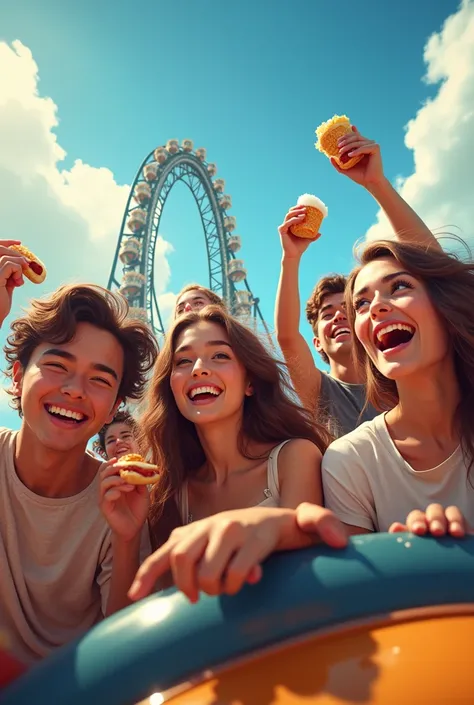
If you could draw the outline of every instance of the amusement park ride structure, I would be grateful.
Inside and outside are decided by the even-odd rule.
[[[209,288],[223,298],[232,314],[255,330],[261,327],[270,335],[259,306],[259,299],[254,296],[247,281],[247,272],[243,260],[235,257],[241,246],[241,237],[235,233],[236,218],[227,214],[232,205],[231,196],[224,194],[225,182],[222,178],[213,179],[217,172],[216,164],[206,162],[206,150],[202,148],[194,149],[193,142],[186,138],[180,146],[178,140],[172,139],[149,154],[142,163],[132,185],[123,218],[108,284],[108,288],[122,293],[130,305],[130,316],[148,323],[158,336],[165,334],[164,324],[155,289],[155,251],[163,209],[171,189],[179,181],[185,183],[193,195],[199,210],[206,243],[209,272]]]

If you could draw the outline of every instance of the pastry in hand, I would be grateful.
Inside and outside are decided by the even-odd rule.
[[[321,124],[316,130],[316,135],[318,140],[315,146],[329,158],[334,158],[341,169],[346,170],[350,169],[363,159],[364,155],[358,155],[350,158],[347,153],[340,156],[338,144],[338,140],[346,134],[352,134],[352,127],[349,118],[344,115],[342,116],[334,115],[331,119]]]
[[[297,206],[306,206],[305,220],[298,224],[292,226],[290,230],[291,234],[297,237],[315,240],[318,238],[322,221],[328,215],[328,209],[322,201],[314,195],[308,194],[301,195],[297,202]]]
[[[147,485],[156,483],[159,479],[158,466],[146,462],[144,458],[139,454],[128,454],[123,456],[115,463],[113,467],[119,469],[120,477],[129,484],[136,485]]]
[[[8,248],[16,251],[28,261],[23,270],[23,274],[32,282],[36,284],[42,284],[46,278],[47,271],[45,266],[28,248],[23,245],[10,245]]]

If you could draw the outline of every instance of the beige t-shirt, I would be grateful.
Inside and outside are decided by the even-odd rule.
[[[13,654],[28,664],[48,654],[51,650],[72,640],[87,630],[103,617],[109,590],[112,558],[111,533],[98,505],[99,474],[85,490],[75,496],[64,498],[45,498],[32,493],[18,478],[14,465],[15,432],[2,428],[0,432],[0,630],[6,630]]]
[[[331,444],[324,455],[322,463],[322,474],[325,504],[330,509],[345,523],[373,531],[386,532],[393,522],[404,522],[408,514],[415,509],[425,510],[430,503],[439,503],[445,507],[452,505],[459,507],[470,525],[474,527],[474,489],[468,478],[468,464],[460,447],[448,458],[436,467],[423,471],[415,471],[404,459],[396,448],[389,434],[385,421],[385,415],[381,414]],[[471,481],[474,485],[474,466],[471,471]]]

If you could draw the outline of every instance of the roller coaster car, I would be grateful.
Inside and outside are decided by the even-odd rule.
[[[346,703],[389,705],[463,705],[474,701],[474,669],[471,662],[474,633],[474,536],[464,540],[417,538],[407,534],[355,536],[342,552],[320,547],[273,556],[265,565],[263,579],[257,586],[246,586],[237,596],[205,597],[192,606],[181,594],[171,591],[162,596],[155,595],[106,620],[75,643],[61,649],[12,683],[0,698],[1,705],[133,705],[158,705],[165,702],[174,705],[331,705]]]

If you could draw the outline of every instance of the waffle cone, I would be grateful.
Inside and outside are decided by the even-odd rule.
[[[303,222],[291,227],[291,234],[297,237],[314,240],[317,238],[324,216],[320,210],[314,207],[306,207],[306,216]]]
[[[350,169],[363,159],[364,155],[358,155],[349,159],[349,160],[344,163],[340,160],[339,155],[338,140],[345,135],[352,133],[352,129],[349,123],[338,123],[333,126],[328,127],[319,137],[319,149],[329,158],[334,158],[341,169],[346,170]]]

